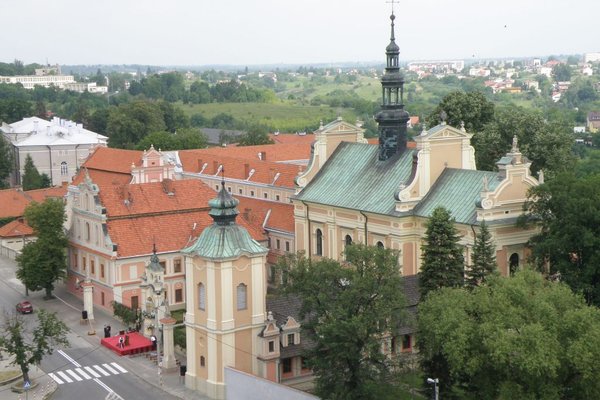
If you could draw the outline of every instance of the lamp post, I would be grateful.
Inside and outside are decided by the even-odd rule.
[[[427,378],[427,383],[431,385],[432,383],[434,386],[434,400],[439,400],[439,389],[438,385],[439,383],[439,379],[437,378],[433,379],[431,378]]]
[[[158,369],[157,372],[159,376],[161,372],[161,332],[159,322],[159,308],[161,304],[161,297],[164,292],[164,288],[161,281],[159,286],[150,285],[154,292],[156,296],[155,317],[155,333],[159,333],[156,335],[157,351],[157,367]]]

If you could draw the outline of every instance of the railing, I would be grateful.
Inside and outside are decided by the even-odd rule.
[[[7,257],[14,260],[21,252],[5,246],[1,245],[0,246],[0,255],[3,256]]]

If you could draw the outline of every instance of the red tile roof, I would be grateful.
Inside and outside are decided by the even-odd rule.
[[[84,168],[130,174],[132,162],[136,165],[141,165],[141,162],[143,151],[127,150],[103,147],[97,147],[95,150],[82,165],[82,169]]]
[[[28,225],[21,219],[16,219],[1,227],[0,228],[0,237],[17,237],[28,236],[33,235],[33,229]]]
[[[308,160],[310,157],[310,149],[312,141],[307,140],[299,143],[283,143],[266,145],[227,147],[214,147],[205,149],[185,150],[179,152],[180,159],[187,154],[193,154],[192,158],[197,159],[201,158],[206,154],[212,154],[218,156],[226,156],[249,160],[260,160],[258,153],[264,153],[262,160],[278,162],[297,160]]]
[[[299,135],[295,134],[280,134],[276,135],[272,134],[269,134],[270,139],[277,144],[306,144],[310,145],[315,139],[314,134]]]
[[[199,180],[185,180],[175,181],[167,179],[161,182],[113,185],[101,187],[99,194],[101,202],[107,211],[107,217],[112,218],[122,216],[130,216],[142,214],[151,214],[204,209],[208,212],[208,201],[216,196],[215,192]]]
[[[254,198],[238,197],[240,203],[238,207],[241,216],[254,226],[261,227],[266,220],[265,227],[287,232],[293,234],[295,230],[294,219],[294,205],[287,203],[283,203],[264,200]]]
[[[28,191],[24,192],[17,189],[12,189],[0,190],[0,218],[6,218],[22,216],[26,207],[31,201],[42,202],[47,198],[62,198],[66,193],[66,187],[55,187]]]
[[[113,185],[121,185],[129,183],[132,179],[131,174],[126,174],[122,173],[105,171],[99,170],[88,169],[87,172],[94,183],[101,187]],[[80,170],[73,180],[72,184],[77,185],[83,182],[85,178],[86,170]]]
[[[223,164],[226,178],[244,180],[248,179],[249,172],[254,169],[250,182],[257,182],[267,184],[272,184],[283,187],[294,188],[294,179],[298,174],[302,167],[297,165],[280,163],[250,159],[242,159],[223,154],[222,155],[208,154],[197,155],[196,153],[187,152],[179,155],[184,171],[197,173],[202,169],[202,165],[206,162],[207,166],[204,170],[203,174],[214,175],[217,173],[219,165]],[[279,176],[274,183],[275,177],[279,172]]]

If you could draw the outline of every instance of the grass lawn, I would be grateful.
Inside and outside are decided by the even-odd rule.
[[[5,371],[0,371],[0,382],[3,382],[13,378],[15,378],[23,374],[21,372],[20,370],[7,370]]]
[[[272,130],[278,130],[282,132],[292,132],[317,129],[321,118],[325,124],[335,119],[339,112],[345,120],[354,122],[357,116],[352,109],[334,108],[327,106],[315,106],[296,104],[284,101],[275,103],[219,103],[179,105],[188,116],[198,113],[202,114],[207,118],[211,118],[221,113],[231,114],[236,120],[248,122],[258,122],[267,126]]]

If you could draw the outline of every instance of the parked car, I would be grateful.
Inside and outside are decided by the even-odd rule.
[[[25,314],[33,313],[33,308],[32,304],[28,301],[22,301],[16,305],[16,310],[18,313]]]

